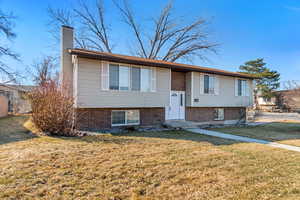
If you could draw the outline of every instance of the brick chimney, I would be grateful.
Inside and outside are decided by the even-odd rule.
[[[73,47],[73,28],[68,26],[62,26],[61,29],[61,68],[60,77],[63,88],[68,90],[69,94],[72,95],[73,87],[73,71],[72,56],[68,51],[68,49],[72,49]]]

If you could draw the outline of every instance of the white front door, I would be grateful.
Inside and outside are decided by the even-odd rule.
[[[166,109],[168,109],[166,113],[166,118],[167,120],[176,119],[185,119],[185,92],[181,91],[171,91],[170,96],[170,106]]]

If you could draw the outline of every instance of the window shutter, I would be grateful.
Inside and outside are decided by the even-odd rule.
[[[238,96],[238,79],[235,79],[235,96]]]
[[[101,65],[101,89],[104,90],[108,90],[109,88],[109,67],[108,63],[106,63],[102,62]]]
[[[215,82],[215,77],[210,75],[209,78],[209,94],[215,94],[215,84],[214,86]]]
[[[200,74],[200,94],[204,94],[204,75],[202,74]]]
[[[219,95],[219,88],[220,86],[219,81],[219,77],[217,76],[214,77],[215,83],[214,85],[215,89],[214,87],[215,95]]]
[[[157,68],[153,67],[151,69],[151,90],[152,92],[156,92],[156,69]]]

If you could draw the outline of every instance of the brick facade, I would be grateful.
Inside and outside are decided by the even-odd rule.
[[[88,108],[86,109],[77,109],[77,128],[81,130],[99,130],[104,129],[111,128],[111,114],[112,110],[139,110],[140,112],[140,125],[142,126],[146,126],[157,125],[162,124],[165,120],[165,109],[163,108]]]
[[[204,107],[186,107],[186,120],[190,121],[203,122],[209,122],[214,121],[214,109],[216,108]],[[239,120],[241,117],[243,112],[246,112],[246,108],[242,107],[227,107],[225,108],[224,109],[224,120]]]
[[[185,82],[186,84],[185,77],[185,72],[180,72],[172,71],[171,74],[171,90],[178,91],[185,91],[186,89],[186,87]]]

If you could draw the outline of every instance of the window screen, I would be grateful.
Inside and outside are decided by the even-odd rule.
[[[120,111],[112,111],[112,124],[113,126],[122,125],[135,125],[139,124],[140,120],[140,117],[139,110],[124,110]]]
[[[150,79],[151,73],[150,69],[144,68],[142,68],[141,71],[141,91],[150,91]]]
[[[124,111],[113,111],[112,114],[112,125],[120,125],[125,124],[126,117],[125,116],[126,112]]]
[[[204,92],[205,94],[209,94],[209,76],[208,75],[204,75]]]
[[[129,71],[129,67],[125,66],[120,66],[119,69],[119,79],[120,77],[119,84],[120,90],[129,90],[129,78],[130,76]]]
[[[141,79],[140,68],[136,67],[132,67],[131,72],[132,85],[131,88],[133,91],[140,91],[141,85]]]
[[[118,90],[119,88],[119,66],[117,65],[110,64],[109,67],[109,88],[112,90]]]
[[[224,120],[224,108],[215,108],[214,113],[214,120]]]

